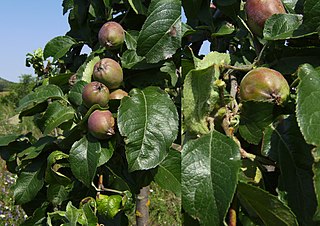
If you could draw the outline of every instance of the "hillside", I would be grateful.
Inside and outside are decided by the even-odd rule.
[[[13,86],[12,85],[16,84],[13,82],[11,82],[7,80],[0,77],[0,92],[6,91],[11,90],[9,89]]]

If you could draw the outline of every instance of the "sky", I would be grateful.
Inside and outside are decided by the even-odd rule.
[[[35,75],[32,67],[25,67],[26,53],[33,53],[36,49],[40,48],[44,49],[46,43],[56,36],[65,35],[69,28],[67,14],[63,15],[62,0],[31,0],[27,1],[15,0],[1,1],[0,26],[0,77],[13,82],[19,82],[19,77],[24,74],[30,74]],[[200,51],[201,55],[208,53],[209,43],[205,42]],[[185,21],[185,16],[183,12],[182,20]]]
[[[35,75],[33,69],[25,66],[26,54],[31,53],[40,47],[43,49],[46,43],[56,36],[65,35],[69,28],[67,14],[63,16],[62,0],[31,0],[27,1],[15,0],[1,1],[0,26],[0,51],[0,77],[15,82],[19,82],[19,77],[23,74],[30,74]]]

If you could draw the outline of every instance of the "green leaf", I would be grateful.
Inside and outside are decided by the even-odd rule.
[[[45,222],[47,214],[47,209],[49,204],[48,202],[44,202],[41,206],[42,207],[37,208],[33,213],[33,215],[28,217],[25,221],[20,224],[20,226],[41,226],[45,224]]]
[[[80,106],[82,103],[82,92],[85,85],[88,84],[87,82],[83,81],[78,81],[71,89],[68,95],[68,100],[73,104],[77,106]]]
[[[314,163],[313,165],[314,181],[315,191],[317,199],[317,203],[318,203],[316,212],[315,213],[313,219],[319,223],[320,221],[320,148],[318,147],[313,150]]]
[[[53,184],[49,186],[47,192],[47,197],[49,201],[54,205],[52,206],[58,206],[62,204],[62,202],[68,199],[68,196],[69,192],[65,186],[57,184]]]
[[[234,25],[228,22],[224,21],[220,26],[218,30],[210,35],[213,37],[216,37],[223,36],[231,34],[235,31],[235,29]]]
[[[48,136],[44,136],[46,137],[39,138],[33,145],[18,153],[17,157],[18,156],[20,160],[24,160],[33,159],[40,155],[45,149],[45,147],[51,145],[56,139],[52,137]]]
[[[177,72],[176,74],[177,69],[174,63],[175,62],[169,61],[171,62],[165,62],[163,66],[160,69],[160,71],[166,73],[170,75],[171,80],[171,84],[172,86],[176,86],[177,80],[178,82],[178,77]]]
[[[179,0],[153,0],[150,5],[149,9],[150,13],[142,27],[137,42],[137,55],[145,57],[148,63],[156,63],[160,61],[171,57],[181,45],[181,4]]]
[[[12,134],[8,135],[0,136],[0,147],[2,146],[6,146],[15,141],[21,136],[19,135]]]
[[[126,153],[130,171],[151,169],[155,167],[165,159],[171,145],[176,138],[178,131],[178,116],[177,109],[167,93],[156,87],[148,87],[142,90],[138,89],[131,90],[129,94],[130,97],[124,97],[121,102],[118,112],[117,122],[121,135],[125,137]]]
[[[62,91],[59,87],[55,85],[50,84],[45,86],[41,86],[37,88],[19,101],[19,106],[17,110],[18,111],[22,112],[31,109],[36,106],[49,99],[63,99],[64,95]]]
[[[128,50],[136,50],[137,42],[137,40],[139,33],[138,31],[131,30],[133,31],[125,31],[125,42]]]
[[[71,184],[71,179],[65,175],[58,171],[64,168],[70,168],[70,166],[66,164],[61,163],[60,165],[59,160],[64,160],[69,158],[69,155],[66,154],[60,151],[54,151],[48,156],[47,161],[47,166],[45,174],[45,179],[46,183],[51,184],[60,184],[66,186],[70,184]]]
[[[181,194],[181,154],[180,152],[173,149],[170,149],[168,155],[164,161],[159,165],[157,173],[154,179],[157,184],[164,189],[165,189],[169,190],[173,192],[178,196],[182,195]]]
[[[99,160],[98,167],[106,163],[112,156],[114,151],[114,147],[111,141],[106,141],[108,142],[101,142],[101,152]]]
[[[42,171],[40,167],[39,169],[35,171],[29,172],[26,171],[21,173],[18,178],[15,185],[13,187],[14,193],[14,197],[16,204],[20,205],[29,202],[34,199],[34,198],[43,186],[44,185],[43,170]]]
[[[145,6],[142,4],[141,0],[128,0],[129,3],[131,7],[135,12],[136,14],[140,14],[145,15],[147,10]]]
[[[72,205],[71,201],[69,201],[66,208],[65,216],[68,220],[68,226],[77,226],[77,223],[82,212],[82,211],[78,209]]]
[[[239,147],[232,139],[216,131],[212,132],[197,139],[188,141],[184,146],[182,151],[181,174],[181,179],[182,201],[183,207],[190,215],[199,220],[202,225],[219,226],[223,223],[231,201],[235,192],[238,178],[238,173],[241,164]]]
[[[41,119],[43,126],[43,131],[42,131],[45,135],[51,132],[51,131],[59,126],[64,123],[72,119],[73,119],[75,113],[73,108],[69,106],[66,106],[62,104],[58,101],[54,101],[54,102],[50,104]]]
[[[198,14],[201,8],[202,2],[205,0],[182,0],[182,2],[183,8],[187,18],[190,19],[194,19],[198,17]]]
[[[215,70],[214,67],[207,67],[209,68],[198,70],[191,70],[186,76],[184,84],[182,104],[184,117],[184,122],[187,129],[194,132],[201,134],[205,134],[209,132],[208,125],[206,118],[209,114],[210,110],[210,101],[213,106],[218,99],[218,93],[213,89],[214,77]]]
[[[145,57],[138,56],[136,50],[132,50],[128,49],[122,54],[121,59],[121,64],[123,68],[131,69],[138,64],[144,60],[145,60]]]
[[[239,198],[241,203],[249,212],[254,211],[261,219],[265,225],[290,226],[298,226],[298,223],[294,215],[289,208],[282,203],[277,197],[272,195],[264,190],[254,186],[239,182],[237,189],[237,194]]]
[[[96,171],[98,164],[101,151],[101,147],[99,142],[95,139],[85,136],[80,140],[74,143],[74,144],[71,148],[69,158],[71,168],[72,172],[76,178],[87,186],[87,187],[91,187],[91,184],[95,176]]]
[[[215,51],[209,53],[200,61],[196,62],[196,69],[205,69],[209,67],[216,66],[216,70],[217,69],[221,66],[225,65],[226,64],[230,64],[231,62],[230,55],[226,53],[220,53]],[[219,76],[216,76],[217,80]],[[219,71],[218,69],[217,71]]]
[[[273,122],[273,107],[274,107],[272,103],[262,102],[257,102],[249,101],[243,103],[243,107],[240,116],[240,122],[239,131],[242,137],[248,142],[254,144],[258,144],[261,140],[263,136],[263,132],[265,128]]]
[[[91,203],[89,202],[85,204],[84,204],[82,208],[83,212],[83,213],[80,217],[79,221],[78,222],[83,224],[81,225],[89,225],[87,226],[94,225],[98,225],[98,219],[94,212],[93,211],[91,207]],[[81,218],[81,222],[80,220]]]
[[[305,25],[311,29],[309,30],[315,31],[319,31],[320,27],[320,2],[317,0],[305,0],[304,3],[304,24],[307,24]]]
[[[77,74],[78,76],[81,80],[86,82],[89,83],[92,81],[92,76],[95,64],[100,61],[100,57],[98,56],[94,56],[96,57],[88,57],[87,61],[77,70]]]
[[[269,156],[276,161],[280,168],[279,186],[277,190],[285,192],[288,205],[295,214],[301,226],[302,225],[312,225],[312,218],[317,205],[313,183],[313,176],[312,169],[313,159],[311,154],[312,146],[307,144],[301,134],[294,115],[291,116],[281,121],[272,136],[271,143],[271,149],[269,153]]]
[[[289,38],[296,37],[295,38],[303,36],[303,33],[301,33],[297,30],[302,23],[302,15],[294,14],[274,14],[266,21],[263,32],[263,35],[266,40],[284,40]]]
[[[46,59],[49,57],[53,57],[55,61],[56,60],[64,56],[69,50],[73,45],[77,44],[77,41],[74,39],[68,36],[58,36],[49,41],[46,45],[44,49],[44,59]]]
[[[319,88],[320,84],[320,72],[316,70],[309,64],[305,64],[300,66],[298,70],[298,76],[300,80],[297,91],[297,103],[296,107],[297,117],[298,123],[302,133],[307,143],[312,144],[316,146],[320,146],[320,135],[319,131],[320,113],[320,105],[317,104],[320,97],[320,92]]]

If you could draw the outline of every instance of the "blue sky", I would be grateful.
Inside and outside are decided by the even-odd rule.
[[[0,36],[0,48],[1,52],[0,57],[0,77],[1,77],[10,81],[19,82],[19,77],[23,74],[30,74],[34,75],[33,69],[25,66],[26,53],[30,53],[39,48],[43,49],[46,43],[56,36],[64,35],[69,29],[67,14],[63,16],[62,0],[31,0],[27,1],[15,0],[1,1],[0,26],[1,33]],[[200,51],[201,54],[205,54],[209,52],[209,43],[205,42]],[[182,20],[185,21],[185,17],[183,13]]]
[[[40,47],[44,48],[45,44],[51,39],[57,36],[64,35],[69,29],[67,14],[63,16],[62,0],[31,0],[27,1],[15,0],[1,1],[0,26],[1,33],[0,36],[0,48],[1,52],[0,57],[0,77],[16,82],[19,81],[19,76],[23,74],[34,74],[33,69],[25,66],[26,54],[35,50]]]

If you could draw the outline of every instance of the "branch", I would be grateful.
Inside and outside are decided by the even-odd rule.
[[[145,186],[147,187],[142,187],[138,196],[137,195],[136,206],[136,225],[139,226],[146,226],[148,225],[149,215],[149,206],[150,202],[148,198],[149,190],[149,186]]]

